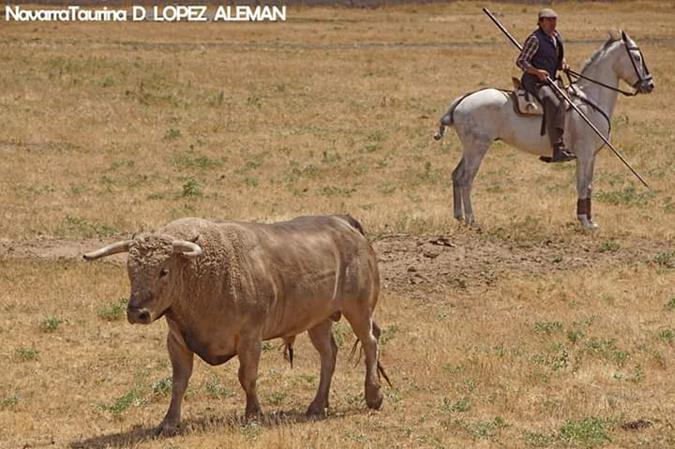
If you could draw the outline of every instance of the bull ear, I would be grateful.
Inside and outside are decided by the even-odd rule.
[[[202,248],[198,245],[196,243],[184,240],[174,240],[172,243],[173,249],[175,253],[179,253],[188,258],[192,258],[200,256],[203,252]]]

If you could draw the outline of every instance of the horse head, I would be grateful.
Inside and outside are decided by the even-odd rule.
[[[637,93],[650,93],[654,88],[654,82],[646,64],[644,56],[635,41],[628,36],[624,31],[621,31],[620,45],[615,50],[619,55],[615,63],[614,68],[618,76],[629,84],[635,89]]]

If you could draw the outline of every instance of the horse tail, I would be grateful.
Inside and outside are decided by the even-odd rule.
[[[450,105],[448,110],[441,118],[439,128],[437,132],[433,136],[436,141],[440,140],[443,136],[445,132],[445,127],[454,125],[454,112],[457,107],[464,99],[480,90],[476,90],[465,94],[455,99]]]
[[[434,140],[440,140],[444,136],[445,130],[447,126],[452,126],[454,122],[453,115],[455,109],[464,97],[463,96],[454,100],[449,107],[448,111],[441,117],[438,131],[434,135]]]

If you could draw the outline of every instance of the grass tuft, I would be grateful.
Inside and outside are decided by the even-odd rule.
[[[19,347],[15,349],[15,354],[18,359],[23,362],[32,361],[36,360],[38,358],[39,352],[36,348],[32,347]]]
[[[42,331],[46,333],[54,333],[63,322],[64,321],[55,317],[47,317],[40,322],[39,326]]]
[[[185,197],[198,197],[202,196],[203,192],[202,191],[202,187],[196,179],[192,178],[188,178],[186,182],[182,185],[182,195]]]
[[[567,420],[559,430],[558,438],[564,445],[587,448],[591,448],[597,446],[602,445],[611,441],[607,430],[608,424],[608,420],[596,417],[589,417],[579,420]]]
[[[114,302],[105,305],[97,310],[98,317],[107,321],[115,321],[119,320],[123,317],[127,307],[128,300],[123,297]]]

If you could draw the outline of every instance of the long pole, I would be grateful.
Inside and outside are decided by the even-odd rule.
[[[547,84],[551,86],[579,115],[613,152],[629,169],[642,183],[645,187],[649,189],[649,187],[645,180],[637,173],[619,152],[578,107],[556,83],[547,75],[546,80]],[[519,50],[522,51],[522,46],[505,28],[498,20],[487,8],[483,8],[483,10],[488,16]]]

